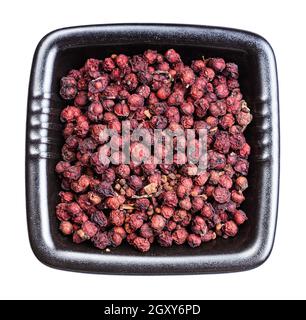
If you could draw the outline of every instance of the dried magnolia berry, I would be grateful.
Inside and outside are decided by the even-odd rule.
[[[238,66],[219,57],[196,59],[189,65],[183,62],[178,52],[170,48],[163,54],[149,48],[144,53],[131,56],[119,53],[100,59],[89,58],[79,70],[73,69],[61,78],[59,93],[63,100],[63,107],[59,119],[64,123],[63,132],[64,142],[61,148],[62,159],[56,164],[55,171],[59,175],[61,187],[55,213],[60,222],[59,229],[65,235],[70,235],[73,242],[77,244],[88,241],[101,250],[118,247],[125,242],[142,252],[146,252],[154,242],[164,247],[188,243],[192,248],[221,237],[234,237],[238,231],[238,227],[247,221],[247,215],[240,208],[245,199],[243,192],[248,186],[247,176],[250,164],[248,160],[251,153],[251,147],[246,140],[244,133],[252,118],[251,110],[244,99],[240,88]],[[162,131],[162,144],[155,144],[157,130]],[[199,155],[204,134],[207,154]],[[207,160],[206,171],[198,167],[198,160]],[[189,133],[194,134],[186,140]],[[140,134],[134,129],[141,129]]]
[[[120,164],[116,169],[116,173],[119,177],[124,178],[128,178],[130,175],[130,167],[128,165]]]
[[[59,193],[60,199],[61,197],[61,202],[68,202],[68,203],[73,201],[74,197],[74,194],[71,192],[66,192],[62,191]]]
[[[63,77],[61,80],[61,85],[60,94],[62,98],[66,100],[70,100],[74,98],[76,96],[77,92],[77,84],[74,78],[70,77]]]
[[[113,229],[113,231],[121,236],[122,240],[126,239],[127,235],[125,229],[122,227],[115,226]]]
[[[217,72],[222,72],[224,70],[226,66],[225,61],[221,58],[211,58],[213,59],[209,59],[207,65],[213,69]]]
[[[201,242],[201,237],[195,234],[189,234],[187,240],[188,243],[190,247],[194,248],[200,246],[202,241]]]
[[[91,218],[91,222],[92,221],[101,228],[103,228],[107,226],[108,222],[107,218],[103,212],[101,211],[96,211],[96,212],[92,214]]]
[[[186,115],[191,115],[193,114],[195,109],[194,110],[194,105],[190,102],[184,102],[180,107],[182,113]]]
[[[224,234],[228,236],[233,237],[237,234],[238,230],[238,228],[234,221],[227,221],[223,227],[224,233]]]
[[[59,227],[61,232],[65,235],[69,235],[73,233],[73,225],[68,221],[63,221],[60,223],[60,227]]]
[[[236,188],[239,190],[243,191],[248,188],[248,182],[247,178],[243,176],[239,176],[236,180]]]
[[[114,113],[119,117],[127,117],[129,115],[130,111],[128,106],[127,105],[127,104],[120,102],[122,103],[117,103],[114,107]]]
[[[181,60],[180,55],[173,49],[169,49],[165,54],[166,59],[171,63],[179,63]]]
[[[165,193],[163,197],[163,200],[164,204],[171,207],[175,207],[178,203],[178,199],[175,192],[173,191],[169,191],[165,192]]]
[[[151,226],[154,230],[158,232],[159,231],[163,230],[163,229],[165,226],[165,218],[163,216],[159,215],[154,215],[151,220]]]
[[[219,203],[224,203],[229,201],[230,199],[230,191],[229,193],[228,189],[221,187],[216,187],[214,190],[213,195],[214,199]]]
[[[211,203],[206,202],[203,207],[201,211],[201,215],[209,219],[210,218],[213,216],[214,212],[214,210],[211,204]]]
[[[141,95],[137,94],[132,94],[128,99],[128,105],[131,111],[136,111],[138,109],[143,107],[144,105],[144,99]]]
[[[106,205],[109,209],[118,209],[120,206],[120,202],[117,197],[110,197],[108,198],[107,199],[105,203]]]
[[[208,229],[207,225],[205,221],[202,217],[198,216],[194,216],[196,217],[193,220],[191,230],[196,234],[203,235],[207,233]]]
[[[173,241],[177,244],[179,245],[185,243],[186,239],[187,241],[188,234],[187,230],[185,228],[181,228],[173,232],[172,237]]]
[[[244,223],[247,219],[246,213],[241,210],[236,210],[238,211],[235,211],[233,215],[235,223],[238,225],[240,225]]]
[[[141,215],[137,213],[136,213],[129,215],[129,222],[128,220],[129,227],[130,227],[132,231],[134,231],[140,228],[143,224],[143,219]]]
[[[219,185],[227,189],[231,189],[232,188],[232,184],[233,184],[232,180],[228,175],[224,174],[219,177]]]
[[[98,248],[99,249],[104,249],[108,247],[111,243],[108,235],[107,232],[102,232],[100,231],[95,234],[95,236],[90,240],[93,242],[94,246]]]
[[[248,125],[251,121],[252,120],[252,116],[249,109],[247,107],[247,110],[243,110],[236,115],[236,117],[238,124],[244,127]]]
[[[137,249],[142,252],[146,252],[149,251],[150,247],[150,243],[147,239],[140,237],[136,237],[133,242],[133,244],[135,247]]]
[[[239,151],[240,156],[243,158],[248,158],[249,155],[251,151],[251,149],[249,145],[250,144],[244,143],[240,150]]]
[[[192,208],[194,212],[199,211],[203,208],[204,204],[204,202],[203,198],[199,197],[194,197],[192,201]]]
[[[238,159],[234,167],[235,171],[244,175],[247,175],[249,167],[249,164],[247,160],[243,159]]]
[[[89,221],[87,221],[82,224],[82,229],[86,235],[90,238],[92,238],[98,231],[98,230],[97,226],[93,223]]]
[[[190,67],[185,67],[181,72],[180,77],[182,82],[185,86],[189,86],[193,84],[195,81],[195,75],[193,71]]]
[[[154,239],[154,234],[153,230],[148,223],[146,223],[142,225],[139,232],[140,236],[149,240],[150,242],[151,243]]]
[[[182,209],[187,210],[187,211],[191,209],[192,205],[190,199],[191,198],[186,197],[188,198],[183,199],[179,201],[179,205]]]
[[[144,58],[147,62],[149,64],[154,64],[156,62],[157,56],[157,51],[153,50],[150,50],[150,49],[144,52]]]
[[[199,186],[201,186],[205,185],[205,184],[207,181],[209,177],[209,173],[207,172],[203,173],[202,173],[196,176],[194,180],[195,184]]]
[[[168,231],[163,231],[158,235],[158,239],[157,240],[160,245],[160,246],[165,247],[171,247],[172,245],[173,239],[170,232]]]
[[[124,224],[125,218],[125,213],[121,210],[112,210],[110,213],[109,217],[110,223],[111,223],[116,226],[120,226]]]
[[[112,231],[108,233],[108,236],[110,241],[110,245],[113,247],[117,247],[121,244],[123,239],[121,235],[122,234],[117,233],[113,231]]]
[[[188,196],[188,193],[186,187],[182,184],[179,184],[177,187],[177,188],[176,192],[178,197],[182,199],[183,197],[184,199],[187,194]]]
[[[169,219],[173,216],[174,212],[174,208],[172,207],[166,206],[162,205],[164,206],[161,206],[161,213],[164,218]]]
[[[233,201],[238,204],[241,204],[245,199],[245,198],[241,191],[238,191],[238,192],[235,190],[233,190],[231,194],[231,197],[232,201]]]
[[[137,191],[137,190],[141,189],[143,185],[143,181],[142,180],[139,176],[133,175],[128,179],[128,185],[133,189]]]
[[[204,61],[202,60],[196,60],[192,61],[191,68],[195,71],[193,72],[199,73],[204,70],[206,66]]]

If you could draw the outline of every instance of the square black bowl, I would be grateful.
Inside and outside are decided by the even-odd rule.
[[[39,43],[34,56],[29,87],[26,141],[26,185],[28,228],[32,249],[39,260],[49,266],[66,270],[99,273],[132,274],[183,274],[229,272],[246,270],[259,266],[268,258],[273,246],[277,218],[279,179],[279,115],[277,74],[275,58],[271,47],[266,40],[255,34],[243,31],[224,28],[186,25],[126,24],[119,25],[103,25],[67,28],[55,31],[44,37]],[[252,148],[252,154],[250,160],[249,186],[243,208],[248,214],[249,220],[241,229],[237,238],[227,240],[219,239],[195,249],[182,246],[174,246],[170,248],[153,247],[151,251],[145,254],[137,252],[131,247],[123,245],[113,250],[109,253],[100,251],[86,244],[77,245],[60,234],[55,214],[55,209],[60,184],[54,172],[55,163],[60,159],[60,152],[63,141],[61,131],[63,127],[58,116],[64,104],[59,95],[59,80],[70,69],[80,67],[88,57],[102,58],[116,52],[131,54],[141,53],[148,48],[155,48],[163,52],[170,47],[178,50],[187,64],[193,59],[201,57],[219,56],[238,64],[240,71],[240,80],[242,92],[246,100],[251,107],[254,119],[247,131],[247,138]]]

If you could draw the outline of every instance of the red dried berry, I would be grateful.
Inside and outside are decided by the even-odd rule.
[[[247,220],[247,216],[246,216],[245,212],[244,212],[241,210],[236,210],[233,215],[234,220],[237,225],[241,225],[242,224]]]
[[[186,229],[185,228],[181,228],[173,232],[172,237],[173,241],[177,244],[180,245],[186,242],[188,235],[188,233]]]
[[[142,179],[139,176],[133,175],[128,179],[128,185],[133,189],[137,191],[138,190],[142,188],[143,187],[143,183]]]
[[[220,186],[221,186],[227,189],[231,189],[233,184],[233,181],[232,180],[228,175],[224,174],[219,177],[219,182]]]
[[[240,156],[244,158],[248,158],[249,154],[250,156],[251,149],[249,145],[249,144],[246,143],[244,144],[243,145],[239,151]]]
[[[143,225],[143,219],[141,215],[137,213],[133,214],[132,213],[129,217],[129,219],[128,223],[130,227],[133,232],[138,229]]]
[[[122,234],[117,233],[113,231],[112,231],[108,233],[108,236],[110,241],[110,245],[113,247],[117,247],[121,245],[123,239],[121,235]]]
[[[207,66],[212,68],[213,69],[217,72],[221,72],[225,69],[226,65],[224,60],[221,58],[212,58],[208,60]]]
[[[163,230],[165,226],[165,218],[163,216],[156,214],[152,216],[151,223],[151,227],[157,232],[159,232]]]
[[[219,203],[225,203],[229,201],[231,196],[229,191],[228,190],[228,189],[221,187],[219,187],[219,186],[215,188],[213,194],[214,199]]]
[[[116,58],[115,60],[117,65],[120,69],[123,69],[127,67],[128,65],[128,58],[127,56],[123,54],[119,54]]]
[[[107,199],[105,203],[106,205],[109,209],[119,209],[120,205],[120,203],[117,197],[110,197],[108,198]]]
[[[150,250],[150,243],[147,239],[140,237],[136,237],[133,242],[133,244],[135,247],[137,249],[142,252],[146,252]]]
[[[93,222],[101,228],[103,228],[107,226],[108,222],[107,218],[103,212],[101,211],[94,211],[96,212],[91,215],[91,221]]]
[[[94,246],[98,248],[98,249],[102,249],[102,250],[106,248],[111,245],[111,242],[107,233],[108,232],[102,232],[100,231],[95,234],[95,236],[90,240],[93,242]]]
[[[151,49],[148,50],[144,52],[144,57],[148,63],[149,64],[154,64],[156,62],[157,56],[157,51],[153,50],[149,50]]]
[[[138,87],[136,91],[139,95],[140,95],[145,99],[147,99],[149,97],[150,93],[151,90],[149,86],[145,85],[142,85]]]
[[[173,191],[168,191],[163,194],[163,200],[164,204],[168,206],[173,207],[177,206],[178,202],[178,199],[175,192]]]
[[[226,63],[225,69],[223,70],[223,74],[232,78],[237,79],[239,75],[238,68],[237,64],[233,63]]]
[[[203,235],[207,233],[208,229],[207,225],[205,221],[202,217],[198,216],[195,216],[192,222],[191,230],[196,234],[201,235]]]
[[[165,247],[171,247],[172,245],[173,240],[170,232],[168,231],[161,231],[163,232],[159,233],[158,238],[157,240],[160,245],[160,246]]]
[[[128,99],[128,105],[131,111],[136,111],[138,109],[143,107],[144,105],[144,99],[141,95],[137,94],[132,94]]]
[[[180,56],[174,49],[170,49],[166,51],[165,56],[167,60],[171,63],[176,64],[174,63],[179,63],[181,60]]]
[[[248,173],[249,166],[249,162],[247,160],[243,159],[238,159],[234,167],[234,170],[237,172],[242,174],[243,175],[247,175]]]
[[[223,229],[223,230],[225,234],[226,235],[230,237],[234,237],[237,233],[238,232],[238,228],[234,221],[230,220],[231,221],[228,221],[224,224]]]
[[[239,190],[243,191],[248,188],[248,182],[247,178],[243,176],[239,176],[236,180],[236,188]]]
[[[205,202],[203,207],[201,211],[201,215],[205,217],[206,218],[210,219],[214,214],[214,210],[211,204],[212,203]]]
[[[73,233],[73,225],[68,221],[62,221],[59,228],[61,232],[65,235],[69,235]]]
[[[200,246],[202,241],[201,242],[201,237],[195,234],[192,234],[188,235],[187,241],[190,247],[194,248]]]
[[[180,109],[183,114],[188,115],[193,115],[195,108],[194,109],[194,104],[190,102],[185,102],[181,104]]]
[[[232,201],[233,201],[238,204],[240,205],[245,199],[245,198],[241,191],[232,190],[231,197]]]
[[[192,69],[188,67],[185,67],[182,71],[180,75],[181,80],[182,82],[185,86],[189,86],[193,84],[195,81],[195,75]]]
[[[192,68],[194,72],[199,73],[204,70],[206,66],[204,61],[202,60],[194,60],[193,62],[192,60],[191,68]]]
[[[161,213],[164,218],[169,219],[173,216],[174,212],[174,208],[172,207],[166,206],[162,205],[164,206],[161,206]]]
[[[82,229],[86,235],[90,238],[92,238],[98,231],[98,230],[97,226],[93,223],[89,221],[87,221],[82,224]]]

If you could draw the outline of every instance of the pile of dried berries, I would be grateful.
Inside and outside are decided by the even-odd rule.
[[[63,234],[72,236],[74,243],[80,243],[89,239],[99,250],[119,246],[124,240],[142,252],[148,251],[153,241],[164,247],[187,243],[192,247],[196,247],[219,236],[224,238],[233,237],[237,234],[239,226],[247,220],[246,215],[239,207],[245,199],[243,192],[248,186],[247,175],[249,166],[248,159],[250,148],[245,139],[243,131],[253,118],[239,89],[237,64],[227,63],[221,58],[213,58],[192,61],[191,66],[184,65],[178,52],[170,49],[163,55],[152,50],[130,57],[123,54],[113,55],[103,60],[89,59],[80,70],[71,70],[61,81],[60,95],[70,104],[61,111],[61,119],[65,124],[64,133],[65,143],[62,149],[62,160],[55,167],[61,179],[63,191],[59,192],[60,202],[56,208],[56,215],[60,221],[60,229]],[[122,128],[122,120],[130,120],[132,130],[138,127],[146,128],[151,132],[155,129],[208,129],[208,170],[196,175],[197,167],[193,164],[180,165],[175,156],[173,164],[136,163],[114,165],[101,163],[98,151],[108,140],[103,138],[103,130],[110,128],[120,133]],[[121,147],[122,137],[111,141]],[[137,148],[137,142],[132,142],[130,148]]]

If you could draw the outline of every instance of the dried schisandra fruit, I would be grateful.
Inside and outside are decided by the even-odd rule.
[[[89,58],[80,70],[72,70],[61,79],[59,95],[67,102],[59,117],[64,124],[63,133],[65,142],[62,148],[62,158],[56,166],[55,170],[61,180],[62,190],[59,194],[59,202],[55,210],[61,232],[77,244],[89,240],[96,248],[109,250],[126,242],[141,252],[148,252],[153,243],[165,247],[188,244],[192,249],[220,237],[226,238],[236,236],[241,225],[247,221],[247,214],[240,208],[245,198],[244,192],[248,187],[249,156],[252,151],[243,134],[252,119],[251,111],[240,90],[238,66],[219,57],[195,60],[189,65],[184,64],[180,54],[173,49],[168,50],[163,54],[149,48],[142,54],[128,56],[122,53],[101,59]],[[207,167],[201,171],[197,165],[189,160],[197,157],[201,146],[200,134],[204,129],[206,133],[206,145]],[[192,131],[194,135],[188,143],[189,155],[186,151],[186,135]],[[162,132],[163,144],[156,144],[156,132]],[[134,134],[137,129],[146,130],[146,136]],[[164,141],[171,136],[173,145]]]

